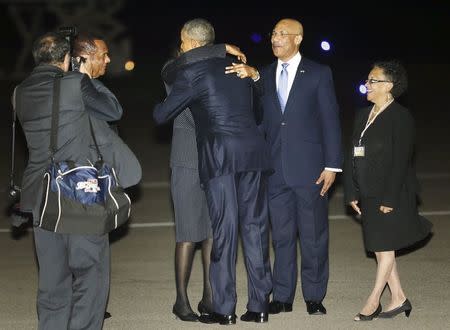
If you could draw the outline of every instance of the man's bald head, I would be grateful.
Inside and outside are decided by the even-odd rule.
[[[288,61],[299,52],[300,44],[303,38],[303,27],[301,23],[294,19],[286,18],[279,21],[273,29],[271,38],[272,48],[274,55],[279,59],[284,62]]]
[[[282,19],[277,23],[276,27],[280,25],[285,27],[294,32],[291,32],[297,34],[303,36],[303,27],[301,23],[297,20],[289,18],[284,18],[286,19]]]

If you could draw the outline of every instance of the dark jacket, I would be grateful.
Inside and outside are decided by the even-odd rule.
[[[173,129],[170,158],[170,167],[177,166],[194,169],[198,169],[198,157],[196,140],[195,125],[192,114],[188,108],[177,116],[173,123]],[[170,94],[171,87],[175,80],[177,73],[187,65],[210,58],[219,57],[223,58],[227,55],[224,43],[218,45],[209,45],[196,48],[179,56],[176,59],[168,61],[164,66],[161,73],[166,89],[167,94]]]
[[[179,71],[171,92],[163,103],[156,105],[153,114],[156,123],[164,123],[174,118],[188,106],[191,110],[196,126],[200,180],[203,185],[215,177],[245,171],[259,171],[269,169],[268,152],[263,136],[256,126],[253,108],[253,81],[249,79],[241,79],[233,75],[224,75],[225,67],[231,65],[232,60],[225,58],[215,58],[188,65],[183,69]]]
[[[336,99],[331,71],[329,67],[317,63],[302,56],[283,114],[281,110],[276,89],[276,75],[277,61],[271,64],[261,72],[261,82],[264,86],[263,90],[264,94],[260,100],[263,111],[263,118],[262,127],[270,146],[272,165],[276,173],[270,180],[281,180],[290,186],[315,187],[315,183],[325,167],[334,168],[341,168],[343,159],[342,154],[339,109]]]
[[[413,164],[414,138],[415,133],[413,118],[407,109],[394,101],[380,114],[366,131],[361,142],[364,147],[365,157],[353,157],[353,147],[358,145],[360,134],[365,126],[372,107],[365,108],[358,112],[355,118],[351,145],[347,147],[344,176],[345,200],[347,204],[351,201],[363,198],[376,198],[380,200],[380,205],[397,208],[401,191],[406,189],[409,193],[417,193],[418,183]]]

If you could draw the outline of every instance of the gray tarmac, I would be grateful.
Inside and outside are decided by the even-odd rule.
[[[309,316],[306,312],[299,281],[293,312],[270,316],[268,324],[248,324],[239,320],[234,328],[243,329],[450,329],[449,313],[450,305],[449,289],[450,285],[450,165],[448,124],[450,117],[441,107],[441,100],[432,97],[434,92],[429,89],[425,94],[410,94],[410,103],[414,104],[415,97],[422,99],[414,112],[417,125],[417,169],[422,188],[420,211],[434,223],[432,238],[413,249],[402,253],[398,258],[399,272],[405,292],[412,303],[413,309],[410,318],[400,315],[392,320],[378,320],[362,323],[353,322],[353,316],[358,313],[371,289],[375,278],[376,262],[364,250],[360,224],[344,210],[341,182],[337,181],[330,200],[330,277],[328,290],[324,303],[329,313],[325,316]],[[130,190],[133,200],[132,217],[127,226],[111,234],[111,253],[112,275],[110,297],[108,309],[113,316],[104,323],[104,330],[165,329],[210,329],[222,327],[179,321],[171,312],[175,297],[174,266],[174,230],[168,182],[169,176],[168,162],[170,141],[168,128],[155,128],[151,119],[151,104],[144,98],[157,99],[159,95],[147,95],[143,88],[134,90],[124,81],[113,88],[124,105],[126,113],[120,125],[121,134],[140,159],[143,169],[143,178],[140,185]],[[33,248],[32,231],[27,231],[16,237],[12,233],[4,211],[0,217],[0,329],[23,330],[36,329],[37,317],[35,304],[37,288],[37,266]],[[3,98],[0,128],[0,148],[5,151],[0,164],[0,191],[7,192],[9,167],[10,119],[7,103]],[[237,316],[246,311],[246,273],[240,248],[237,263]],[[202,281],[200,253],[197,253],[189,286],[191,304],[194,309],[201,297]],[[18,137],[17,165],[19,174],[26,159],[23,138]],[[348,136],[351,118],[344,110],[343,122],[344,138]],[[9,201],[5,198],[0,201],[0,208],[5,211]],[[386,289],[382,301],[383,306],[388,304],[389,293]],[[429,109],[437,110],[430,117]],[[450,72],[447,66],[443,73]]]

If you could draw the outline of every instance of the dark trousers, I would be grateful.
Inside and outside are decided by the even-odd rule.
[[[276,182],[272,180],[269,185],[269,204],[271,219],[272,237],[275,256],[273,270],[273,300],[292,303],[295,295],[297,279],[297,234],[300,239],[301,265],[301,281],[304,300],[322,301],[326,293],[329,274],[328,253],[328,241],[329,237],[328,224],[328,196],[320,197],[320,187],[302,188],[293,188],[280,181]]]
[[[240,229],[248,280],[248,300],[247,309],[256,312],[266,312],[268,307],[268,300],[272,287],[269,255],[268,212],[266,176],[260,172],[242,172],[213,178],[206,184],[206,194],[213,230],[213,243],[212,258],[210,270],[210,278],[213,294],[213,305],[215,312],[227,315],[235,313],[236,299],[236,263],[238,239],[238,231]]]
[[[110,271],[110,253],[108,236],[59,234],[48,231],[35,227],[34,232],[35,247],[39,265],[39,279],[37,301],[37,305],[39,324],[37,328],[41,330],[66,329],[74,330],[83,329],[96,330],[102,328],[103,320],[109,291]]]

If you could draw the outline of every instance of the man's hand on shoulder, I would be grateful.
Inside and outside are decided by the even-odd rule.
[[[246,63],[247,61],[245,54],[240,50],[240,48],[234,45],[229,44],[225,44],[226,50],[226,52],[237,57],[241,62]]]

